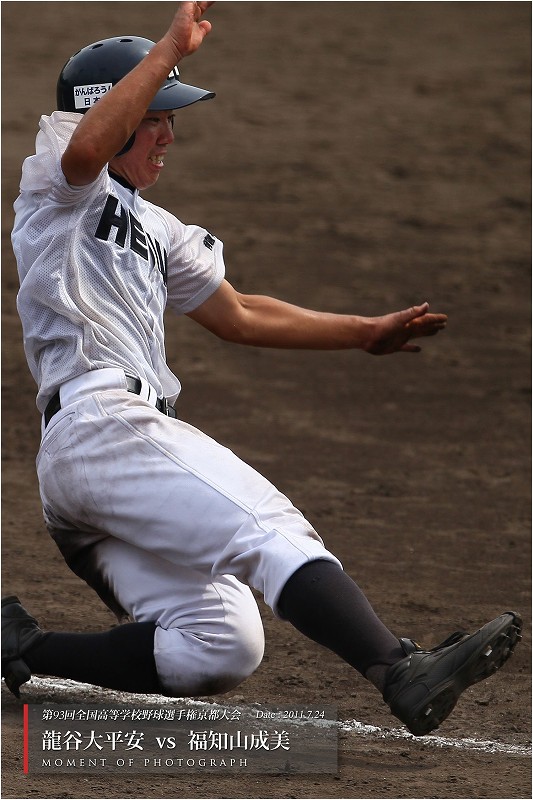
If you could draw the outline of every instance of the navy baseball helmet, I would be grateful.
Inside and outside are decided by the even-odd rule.
[[[148,39],[132,36],[121,36],[99,41],[82,48],[68,60],[61,71],[57,84],[57,110],[84,113],[104,94],[136,66],[148,53],[155,43]],[[182,83],[179,78],[178,68],[175,66],[149,105],[149,110],[160,111],[182,108],[198,101],[210,99],[216,96],[213,92]]]

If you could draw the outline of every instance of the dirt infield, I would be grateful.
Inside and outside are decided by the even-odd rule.
[[[420,740],[341,734],[338,774],[273,777],[189,774],[91,778],[66,775],[23,775],[21,754],[22,706],[3,686],[2,792],[5,798],[262,798],[519,798],[531,796],[530,758],[516,750],[530,744],[530,233],[531,7],[527,2],[219,2],[209,13],[215,29],[201,52],[182,65],[182,80],[217,91],[217,100],[179,111],[176,146],[159,185],[147,196],[187,221],[205,225],[224,241],[229,280],[244,292],[266,293],[312,307],[371,315],[429,300],[433,309],[449,313],[448,332],[425,343],[422,354],[377,358],[358,353],[292,353],[240,348],[222,343],[187,320],[167,319],[168,359],[184,386],[178,406],[180,416],[222,441],[263,472],[303,510],[394,632],[433,645],[457,628],[472,629],[508,608],[523,612],[525,637],[504,671],[466,693],[439,733],[459,746],[435,747]],[[39,115],[54,110],[56,72],[71,53],[87,42],[115,34],[161,35],[175,6],[164,2],[3,2],[2,11],[3,561],[3,593],[17,593],[48,629],[103,631],[114,622],[96,596],[68,571],[43,527],[34,468],[40,421],[34,402],[35,388],[25,362],[15,304],[17,277],[9,237],[21,163],[32,150]],[[345,664],[275,619],[259,600],[267,635],[266,656],[255,675],[219,702],[335,704],[340,718],[387,730],[398,727],[375,691]],[[460,739],[505,744],[504,750],[465,749]],[[28,689],[31,702],[56,699],[52,690]],[[84,702],[84,693],[73,690],[69,702]]]

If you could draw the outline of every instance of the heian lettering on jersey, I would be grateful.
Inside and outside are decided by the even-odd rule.
[[[132,213],[121,206],[117,215],[118,198],[110,194],[107,198],[106,203],[95,233],[96,238],[106,241],[110,238],[112,228],[116,229],[115,243],[124,249],[127,241],[131,250],[148,262],[150,253],[154,263],[162,274],[165,286],[167,282],[167,253],[157,240],[151,237],[143,228],[140,222]]]

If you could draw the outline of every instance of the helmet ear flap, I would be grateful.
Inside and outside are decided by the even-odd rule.
[[[123,147],[115,156],[115,157],[119,157],[123,155],[130,150],[134,143],[135,139],[135,132],[133,132],[133,133]]]

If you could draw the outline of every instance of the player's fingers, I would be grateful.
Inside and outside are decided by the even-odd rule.
[[[404,308],[404,311],[396,311],[396,320],[400,323],[398,324],[408,326],[414,321],[428,313],[429,303],[423,303],[419,306],[411,306],[411,308]]]
[[[427,317],[428,322],[436,327],[443,328],[441,327],[446,327],[447,322],[448,318],[446,314],[428,314]]]
[[[398,312],[398,316],[400,320],[403,324],[407,324],[413,320],[426,314],[429,308],[429,303],[426,302],[421,305],[411,307]]]
[[[407,323],[406,327],[408,330],[411,337],[433,335],[438,332],[445,329],[447,325],[447,319],[446,315],[439,314],[441,315],[425,315],[420,318],[416,318]]]
[[[404,322],[409,323],[411,321],[440,326],[445,326],[448,318],[446,314],[440,313],[428,313],[429,307],[429,303],[425,303],[418,306],[413,306],[398,313],[403,317]]]
[[[211,23],[206,20],[204,20],[198,23],[198,27],[203,31],[205,37],[210,31],[211,31],[212,27]]]
[[[213,2],[196,2],[195,5],[196,9],[195,18],[197,22],[209,8],[209,7],[213,5]],[[204,23],[199,23],[202,25]]]

